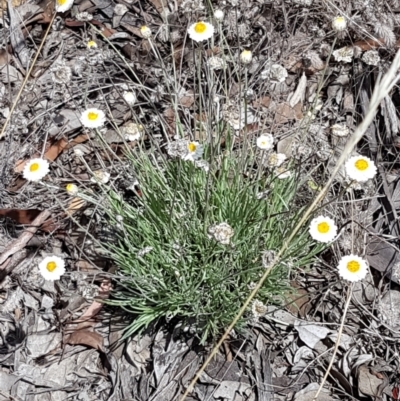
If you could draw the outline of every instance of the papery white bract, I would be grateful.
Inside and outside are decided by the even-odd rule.
[[[83,126],[87,128],[98,128],[104,125],[106,119],[103,111],[99,109],[95,108],[89,108],[82,113],[80,120]]]
[[[367,157],[363,156],[353,156],[346,162],[345,167],[346,172],[348,177],[359,182],[365,182],[372,178],[376,175],[377,169],[373,161]]]
[[[265,150],[271,150],[273,147],[274,139],[272,135],[270,134],[263,134],[265,135],[260,135],[257,139],[257,145],[260,149]]]
[[[318,242],[327,243],[332,241],[336,237],[337,233],[337,227],[333,219],[325,216],[318,216],[311,221],[309,228],[309,232],[312,238]]]
[[[47,160],[39,158],[35,158],[28,161],[25,165],[22,173],[24,178],[29,181],[36,182],[42,179],[48,174],[49,170],[49,164]]]
[[[342,257],[337,266],[340,277],[346,280],[353,282],[359,281],[365,278],[368,271],[367,261],[358,256],[352,254],[347,256]]]
[[[56,5],[55,7],[57,12],[65,12],[72,8],[74,0],[56,0]]]
[[[65,264],[64,260],[60,257],[54,255],[52,256],[48,256],[43,259],[39,264],[39,270],[42,276],[47,280],[53,281],[59,279],[65,272]]]
[[[213,25],[207,22],[202,21],[198,21],[190,26],[188,29],[188,34],[191,39],[197,42],[199,42],[204,41],[209,39],[213,36],[214,32],[214,28]]]

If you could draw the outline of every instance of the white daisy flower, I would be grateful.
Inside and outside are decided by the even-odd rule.
[[[285,161],[286,160],[286,156],[285,154],[272,152],[268,157],[267,162],[268,167],[272,168],[276,167],[280,167]]]
[[[252,60],[252,52],[249,50],[243,50],[240,55],[240,61],[244,64],[249,64]]]
[[[98,128],[104,125],[105,121],[105,115],[103,111],[99,109],[95,108],[89,108],[82,113],[80,120],[83,126],[89,128]]]
[[[274,139],[272,135],[270,134],[266,134],[259,136],[257,139],[257,145],[260,149],[265,150],[271,150],[273,147]]]
[[[332,241],[336,237],[337,233],[337,227],[333,219],[323,216],[318,216],[311,221],[309,228],[309,233],[313,239],[319,242],[328,243]]]
[[[47,280],[52,280],[50,281],[58,280],[65,272],[65,264],[64,260],[60,257],[52,255],[54,256],[49,256],[44,258],[39,264],[39,270],[42,276]]]
[[[217,21],[222,21],[224,17],[224,13],[221,9],[217,9],[216,11],[215,9],[214,16]]]
[[[275,175],[276,174],[278,179],[285,179],[291,177],[292,174],[290,170],[283,166],[280,166],[282,167],[278,167],[275,171]]]
[[[124,139],[127,141],[132,141],[139,140],[142,136],[144,132],[144,128],[141,124],[137,124],[132,122],[127,122],[121,129],[122,134],[124,135]]]
[[[130,91],[124,91],[123,93],[123,97],[126,102],[130,105],[132,105],[136,102],[137,98],[136,94],[134,92]]]
[[[332,29],[338,32],[342,31],[346,29],[347,25],[346,19],[342,16],[338,16],[332,20]]]
[[[65,12],[72,8],[74,0],[56,0],[56,11],[59,12]]]
[[[367,157],[363,156],[353,156],[346,162],[345,166],[346,172],[349,178],[358,182],[365,182],[372,178],[376,175],[377,169],[373,161]]]
[[[68,183],[65,188],[67,193],[72,196],[77,195],[77,194],[79,191],[78,186],[72,183]]]
[[[151,37],[152,33],[151,29],[147,26],[143,25],[140,29],[141,34],[143,38],[148,39]]]
[[[188,34],[191,39],[197,42],[199,42],[204,41],[209,39],[213,36],[214,32],[214,28],[212,24],[206,22],[200,21],[191,25],[188,29]]]
[[[367,261],[358,256],[352,254],[347,256],[342,257],[337,266],[340,277],[346,280],[353,282],[359,281],[365,278],[368,271]]]
[[[187,154],[181,159],[185,160],[189,160],[193,161],[201,159],[204,149],[202,145],[198,142],[192,141],[187,144]]]
[[[48,174],[49,170],[49,164],[47,160],[39,158],[35,158],[28,161],[25,165],[23,171],[23,176],[26,180],[36,182],[41,180]]]
[[[267,311],[267,308],[265,304],[264,304],[260,301],[256,299],[256,300],[253,301],[251,309],[252,309],[252,313],[254,318],[256,319],[265,315]]]
[[[93,172],[93,177],[91,178],[91,182],[99,183],[104,184],[108,183],[109,179],[110,179],[110,175],[109,173],[102,170],[98,170]]]
[[[95,41],[91,40],[87,43],[87,48],[90,49],[94,49],[98,47],[97,43]]]

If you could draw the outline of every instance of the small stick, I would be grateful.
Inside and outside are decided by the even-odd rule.
[[[13,241],[5,248],[3,252],[0,256],[0,271],[6,268],[8,264],[5,264],[6,260],[17,252],[24,248],[29,241],[40,227],[48,218],[51,214],[48,210],[44,210],[35,218],[30,226],[26,229],[24,231],[17,239]]]
[[[337,338],[331,359],[328,367],[324,376],[317,392],[312,401],[316,401],[319,395],[322,390],[323,386],[326,381],[334,362],[335,357],[339,346],[341,337],[343,330],[346,317],[351,298],[353,286],[351,285],[348,289],[347,300],[345,305],[341,324],[339,329]]]
[[[0,135],[0,140],[4,136],[7,127],[11,119],[11,117],[17,105],[26,84],[34,67],[36,62],[45,42],[54,21],[55,17],[57,13],[54,13],[52,18],[47,29],[38,49],[36,53],[32,63],[27,73],[15,100],[12,105],[5,122],[1,130]]]
[[[306,211],[301,219],[294,229],[289,237],[284,243],[281,249],[263,275],[240,309],[237,314],[220,339],[213,348],[205,361],[190,383],[180,399],[180,401],[184,401],[188,395],[193,389],[206,367],[211,361],[240,318],[245,312],[250,303],[286,250],[292,240],[309,217],[314,211],[317,205],[322,201],[329,189],[336,175],[355,146],[360,140],[374,119],[376,111],[382,100],[390,91],[400,78],[397,72],[400,67],[400,51],[398,51],[389,69],[381,80],[377,82],[371,97],[367,113],[364,118],[348,141],[329,179],[324,187]]]

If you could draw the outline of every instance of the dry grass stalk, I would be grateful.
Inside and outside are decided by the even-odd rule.
[[[390,68],[382,79],[376,85],[370,101],[369,107],[364,119],[358,126],[354,133],[349,139],[329,179],[324,187],[304,214],[300,221],[275,258],[247,299],[228,328],[214,347],[208,357],[194,377],[179,401],[184,401],[189,393],[191,392],[204,370],[214,357],[223,343],[227,338],[240,318],[244,313],[255,296],[286,249],[299,230],[313,212],[317,205],[323,200],[339,170],[352,151],[354,147],[360,140],[373,120],[377,109],[380,103],[390,91],[399,79],[400,75],[395,75],[400,67],[400,51],[398,51]],[[337,342],[340,341],[339,335]]]

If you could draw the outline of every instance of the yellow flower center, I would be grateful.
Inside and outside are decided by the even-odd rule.
[[[324,234],[328,232],[330,228],[328,223],[326,222],[322,222],[317,225],[317,229],[319,233]]]
[[[69,184],[67,184],[66,187],[67,192],[71,192],[75,190],[75,185],[71,183]]]
[[[355,166],[357,170],[364,171],[369,167],[368,162],[364,159],[359,159],[355,162]]]
[[[67,0],[57,0],[57,4],[61,6],[65,4]]]
[[[264,305],[260,304],[261,305],[256,305],[255,308],[256,313],[260,314],[264,314],[265,310]]]
[[[192,141],[190,144],[189,142],[188,148],[190,152],[195,152],[196,150],[196,146]]]
[[[38,168],[40,167],[38,163],[32,163],[29,169],[31,173],[32,172],[35,172],[40,169]]]
[[[89,112],[87,116],[89,120],[93,121],[97,120],[98,116],[98,113],[93,112]]]
[[[194,29],[196,33],[200,34],[205,32],[207,28],[206,24],[203,22],[198,22],[197,24],[196,22]]]
[[[354,273],[358,272],[360,269],[360,263],[354,260],[351,261],[347,263],[347,268],[349,272]]]
[[[48,262],[46,266],[46,267],[49,272],[53,272],[56,268],[57,266],[55,262],[53,261],[49,262]]]
[[[341,24],[345,22],[345,21],[344,17],[340,16],[336,18],[335,21],[337,24]]]
[[[90,41],[87,43],[87,47],[89,48],[96,47],[96,42],[94,41]],[[61,1],[65,1],[67,0],[63,0]]]

